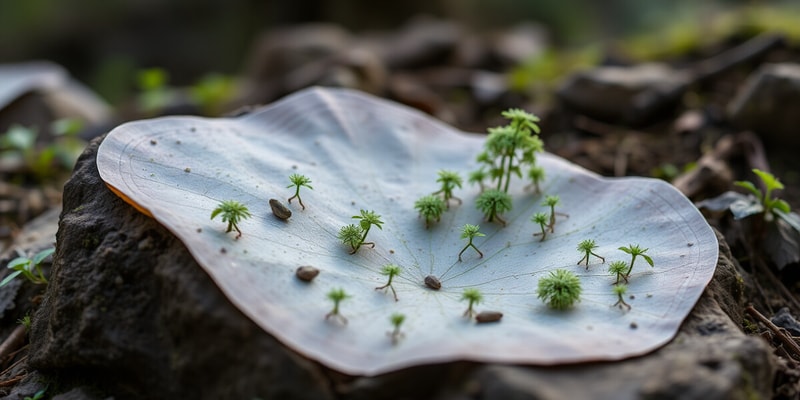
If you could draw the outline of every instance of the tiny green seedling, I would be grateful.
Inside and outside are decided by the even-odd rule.
[[[538,283],[537,296],[550,307],[557,310],[564,310],[570,308],[580,299],[580,295],[582,291],[580,280],[577,275],[569,271],[562,269],[558,269],[550,272],[549,276],[541,278]]]
[[[35,392],[33,396],[26,396],[22,399],[24,400],[40,400],[44,399],[46,391],[47,391],[47,387],[41,389],[36,392]]]
[[[24,327],[26,332],[29,332],[31,328],[32,320],[30,314],[26,314],[26,315],[19,319],[17,321],[18,324]]]
[[[342,322],[342,323],[347,324],[347,320],[340,312],[340,303],[344,300],[351,297],[341,288],[336,288],[327,293],[327,297],[334,303],[333,309],[328,313],[326,314],[325,319],[335,318]]]
[[[628,267],[627,263],[623,261],[614,261],[609,264],[608,272],[616,277],[615,285],[619,284],[621,279],[627,284],[628,280],[626,274]]]
[[[487,222],[492,222],[496,220],[504,226],[506,225],[506,221],[500,215],[512,209],[512,198],[505,191],[494,189],[488,189],[479,195],[476,201],[476,206],[480,211],[484,213]]]
[[[380,216],[372,211],[366,211],[362,209],[359,215],[351,217],[360,220],[358,226],[351,224],[345,226],[341,228],[338,237],[345,244],[351,246],[352,251],[349,254],[355,254],[362,245],[370,245],[373,249],[375,246],[375,242],[364,242],[370,229],[373,225],[382,230],[382,225],[384,222],[380,220]]]
[[[387,289],[387,288],[391,289],[394,296],[395,301],[398,301],[398,299],[395,288],[393,287],[392,282],[394,277],[400,274],[402,268],[394,264],[388,264],[383,267],[381,271],[382,274],[388,276],[388,282],[384,285],[375,288],[375,290]]]
[[[456,200],[460,205],[462,202],[460,198],[453,196],[453,191],[456,187],[461,188],[463,182],[461,177],[457,172],[445,170],[439,170],[437,180],[441,185],[441,189],[433,193],[433,195],[441,194],[447,208],[449,209],[449,205],[450,199]]]
[[[623,284],[618,284],[613,287],[613,292],[617,295],[618,299],[616,303],[611,306],[617,306],[621,309],[624,307],[630,310],[631,306],[625,302],[623,297],[627,291],[627,285]]]
[[[547,233],[548,217],[544,212],[537,212],[531,217],[531,221],[539,225],[542,231],[538,233],[533,233],[533,236],[541,236],[540,241],[545,241]]]
[[[579,265],[585,261],[586,269],[587,271],[589,267],[589,259],[591,254],[601,259],[604,264],[605,258],[593,252],[598,246],[593,239],[587,239],[580,242],[577,247],[578,251],[584,254],[583,258],[578,261],[577,265]]]
[[[470,172],[468,176],[468,182],[472,185],[478,184],[480,189],[481,194],[485,189],[484,181],[488,176],[486,170],[482,167],[477,170]]]
[[[481,234],[479,225],[465,224],[462,228],[461,239],[468,239],[468,243],[460,252],[458,256],[458,260],[462,262],[462,255],[464,251],[471,247],[478,253],[480,258],[483,258],[483,253],[474,245],[473,240],[476,237],[482,237],[486,235],[482,233]]]
[[[738,181],[734,182],[735,185],[746,189],[760,200],[765,217],[771,218],[776,209],[784,213],[788,213],[792,210],[787,202],[776,197],[772,198],[772,191],[784,189],[784,185],[771,173],[757,169],[751,171],[758,176],[766,189],[763,194],[752,182],[746,181]]]
[[[401,326],[404,322],[406,318],[404,314],[400,313],[392,313],[389,319],[393,327],[392,331],[387,333],[390,337],[392,341],[392,344],[397,344],[405,335],[401,331]]]
[[[297,198],[297,199],[303,210],[306,209],[300,197],[300,188],[304,186],[313,191],[313,186],[310,186],[311,180],[304,175],[300,174],[291,174],[289,177],[291,184],[286,187],[289,188],[294,187],[296,188],[294,196],[289,197],[287,201],[291,203],[292,199]]]
[[[547,195],[543,201],[542,205],[550,208],[549,221],[548,225],[550,233],[554,233],[554,228],[556,221],[556,215],[567,216],[567,214],[561,213],[557,213],[554,207],[560,203],[560,197],[556,195]]]
[[[440,197],[433,195],[426,195],[417,200],[414,206],[421,216],[425,218],[425,225],[427,229],[432,221],[438,222],[445,209],[446,205],[445,201]]]
[[[14,271],[4,278],[0,283],[0,287],[4,286],[21,274],[25,278],[29,281],[35,284],[47,284],[48,282],[43,273],[41,267],[41,263],[56,250],[53,248],[49,248],[36,253],[33,258],[23,257],[18,257],[12,260],[7,264],[7,268]]]
[[[533,185],[535,193],[541,193],[540,187],[540,183],[545,179],[545,171],[542,167],[538,166],[532,166],[528,171],[528,177],[531,182],[531,185]]]
[[[211,219],[213,220],[217,215],[222,214],[222,222],[228,222],[226,233],[236,230],[237,234],[236,239],[241,237],[242,233],[237,224],[242,220],[251,217],[251,215],[247,207],[243,204],[235,200],[224,200],[211,212]]]
[[[483,297],[479,290],[475,288],[468,288],[464,289],[461,300],[468,300],[468,306],[467,310],[463,314],[465,317],[472,318],[473,314],[475,313],[474,306],[482,302],[483,301]]]
[[[619,249],[632,256],[630,264],[628,269],[625,275],[626,278],[629,277],[634,265],[635,260],[637,256],[641,256],[652,267],[654,267],[654,263],[651,257],[645,254],[649,249],[643,249],[638,245],[630,245],[627,247],[620,247]]]

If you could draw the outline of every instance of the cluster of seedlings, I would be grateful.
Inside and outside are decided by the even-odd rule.
[[[518,109],[511,109],[501,114],[511,121],[505,126],[490,128],[483,150],[476,159],[480,166],[468,175],[468,183],[479,186],[480,192],[474,204],[483,214],[485,223],[498,222],[502,227],[508,224],[502,216],[513,208],[513,199],[508,192],[513,175],[519,178],[527,177],[530,183],[527,187],[539,195],[545,176],[544,168],[536,164],[536,153],[543,152],[543,144],[539,137],[538,117]],[[439,190],[420,197],[414,204],[414,208],[424,220],[426,230],[438,222],[451,205],[462,205],[463,201],[454,195],[454,190],[462,188],[463,178],[456,171],[440,170],[436,182],[440,184]],[[537,282],[537,297],[548,306],[556,310],[567,310],[581,300],[581,280],[575,273],[564,269],[555,269]],[[336,237],[354,254],[363,246],[375,247],[375,243],[366,240],[372,226],[382,229],[383,222],[377,213],[361,209],[359,215],[351,216],[359,222],[342,226]],[[613,291],[618,301],[612,305],[630,310],[631,306],[624,301],[628,280],[636,258],[640,256],[653,267],[653,261],[638,244],[618,248],[631,256],[630,265],[623,261],[614,261],[609,264],[608,272],[615,277]],[[530,220],[539,226],[539,231],[532,233],[542,241],[546,240],[548,233],[554,233],[557,217],[569,215],[555,211],[561,199],[556,195],[545,195],[541,205],[546,210],[534,213]],[[211,212],[211,220],[220,215],[227,224],[226,232],[237,231],[236,240],[243,235],[237,224],[251,215],[246,206],[234,200],[224,200]],[[465,288],[460,299],[469,303],[463,316],[479,323],[498,322],[504,315],[498,311],[476,311],[474,307],[484,301],[483,294],[476,288]],[[471,247],[481,259],[484,254],[473,241],[483,235],[478,224],[463,224],[460,237],[468,242],[457,255],[460,263],[465,252]],[[348,320],[340,313],[340,304],[352,296],[340,288],[333,288],[326,295],[333,304],[332,309],[324,317],[346,324]],[[594,251],[599,247],[593,239],[580,241],[577,247],[582,256],[577,265],[584,264],[588,272],[592,255],[605,264],[605,258]],[[399,265],[387,264],[380,271],[388,280],[374,290],[391,291],[396,302],[399,298],[392,282],[403,271]],[[289,188],[294,188],[294,194],[286,200],[290,203],[296,198],[303,211],[305,207],[300,196],[301,187],[312,189],[310,178],[300,174],[291,174]],[[387,333],[393,343],[397,343],[404,335],[400,329],[406,318],[405,314],[395,313],[388,318],[393,329]],[[281,220],[287,220],[293,213],[278,200],[270,198],[269,203],[274,215]],[[301,266],[296,271],[297,278],[310,283],[319,273],[319,269],[310,266]],[[436,276],[428,275],[423,282],[429,289],[438,290],[443,286]]]

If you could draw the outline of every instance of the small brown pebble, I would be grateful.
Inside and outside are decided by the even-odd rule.
[[[435,290],[439,290],[441,287],[441,283],[437,277],[433,275],[429,275],[424,278],[424,282],[426,286],[430,288]]]
[[[274,215],[278,218],[282,220],[287,220],[291,217],[292,213],[290,209],[289,209],[278,200],[273,198],[269,200],[269,204],[271,208]]]
[[[503,313],[498,311],[482,311],[475,316],[477,323],[485,323],[498,322],[503,317]]]
[[[150,140],[150,144],[152,145],[156,145],[157,143],[157,141],[155,140]]]
[[[297,278],[303,281],[307,282],[311,282],[320,272],[320,270],[314,267],[310,266],[301,266],[297,268],[296,273]]]
[[[220,253],[225,254],[227,253],[227,250],[225,248],[221,248],[220,251]]]
[[[636,329],[638,328],[638,324],[635,322],[631,322],[630,324],[630,328],[632,329]]]
[[[191,172],[191,168],[190,167],[186,167],[184,170],[184,172],[189,173]]]

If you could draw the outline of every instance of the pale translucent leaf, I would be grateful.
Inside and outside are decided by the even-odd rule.
[[[550,364],[619,359],[649,352],[671,340],[712,276],[718,252],[715,235],[695,207],[673,187],[657,179],[603,179],[553,155],[541,154],[538,159],[547,172],[540,196],[524,189],[525,181],[512,182],[514,209],[505,215],[509,226],[486,223],[474,206],[478,188],[466,185],[453,193],[464,201],[455,205],[428,229],[413,207],[419,197],[437,191],[437,170],[457,171],[464,177],[477,167],[474,158],[481,150],[485,135],[465,134],[407,108],[352,91],[311,88],[250,114],[236,119],[165,118],[124,124],[111,132],[99,148],[98,165],[102,178],[175,233],[232,302],[267,331],[298,352],[345,373],[371,375],[420,364],[457,360]],[[588,271],[575,263],[582,257],[575,247],[583,239],[594,239],[606,263],[630,258],[616,248],[634,243],[648,249],[656,267],[636,263],[628,289],[632,310],[628,313],[611,306],[617,301],[606,265],[593,258]],[[557,267],[578,273],[583,285],[582,301],[566,313],[549,310],[535,295],[538,279]],[[373,210],[384,220],[383,229],[371,229],[368,239],[378,246],[361,249],[354,256],[336,237],[340,227],[353,222],[360,209]],[[245,202],[254,216],[239,224],[244,236],[237,240],[208,216],[220,201],[230,199]],[[311,179],[315,190],[300,190],[306,210],[293,201],[291,219],[282,222],[271,214],[268,198],[287,199],[294,191],[286,188],[291,173],[302,173]],[[569,214],[543,242],[531,234],[541,229],[529,219],[534,212],[547,210],[540,205],[545,193],[561,196],[557,211]],[[478,288],[485,298],[476,311],[501,311],[504,315],[500,322],[478,325],[462,316],[468,304],[459,300],[465,288]],[[483,234],[474,241],[486,256],[481,259],[470,248],[459,263],[457,256],[464,244],[459,232],[465,223],[480,224]],[[333,307],[325,294],[340,286],[352,297],[341,302],[341,313],[349,320],[346,325],[323,318]],[[390,263],[402,266],[402,273],[393,279],[399,302],[389,292],[373,290],[387,281],[381,267]],[[389,317],[397,311],[406,315],[403,338],[393,345]],[[322,271],[310,285],[295,278],[294,270],[301,265],[313,265]],[[429,290],[422,282],[431,273],[443,283],[440,291]]]

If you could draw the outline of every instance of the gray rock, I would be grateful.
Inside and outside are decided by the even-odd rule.
[[[154,220],[140,213],[112,193],[100,179],[94,162],[99,141],[94,140],[78,161],[74,174],[65,186],[63,208],[57,236],[58,248],[44,301],[34,317],[29,358],[30,366],[45,371],[58,372],[59,379],[86,383],[88,377],[98,386],[120,398],[192,398],[199,399],[244,398],[280,399],[284,398],[326,399],[332,396],[320,367],[286,348],[247,318],[226,299],[178,240]]]
[[[724,240],[719,236],[721,257],[714,278],[674,340],[653,353],[629,360],[558,366],[521,366],[480,364],[465,362],[418,366],[373,377],[349,377],[305,359],[280,344],[230,304],[181,243],[165,229],[112,194],[99,178],[94,161],[99,141],[94,141],[80,158],[74,175],[66,186],[53,271],[43,305],[35,316],[31,336],[30,366],[85,387],[89,375],[92,383],[116,398],[258,398],[361,399],[420,398],[456,399],[475,398],[533,399],[594,398],[725,399],[770,398],[776,369],[770,347],[759,338],[745,336],[740,329],[744,285]]]
[[[800,114],[796,111],[800,104],[800,64],[788,63],[779,64],[764,64],[747,79],[729,104],[727,110],[730,119],[738,128],[752,130],[760,135],[766,141],[788,146],[795,146],[800,145],[800,136],[798,136],[796,127],[800,124]]]
[[[688,86],[691,77],[689,73],[675,70],[663,64],[650,63],[627,67],[608,66],[596,68],[573,74],[558,88],[557,95],[567,108],[575,112],[603,121],[633,125],[639,125],[651,122],[661,113],[675,106]]]

